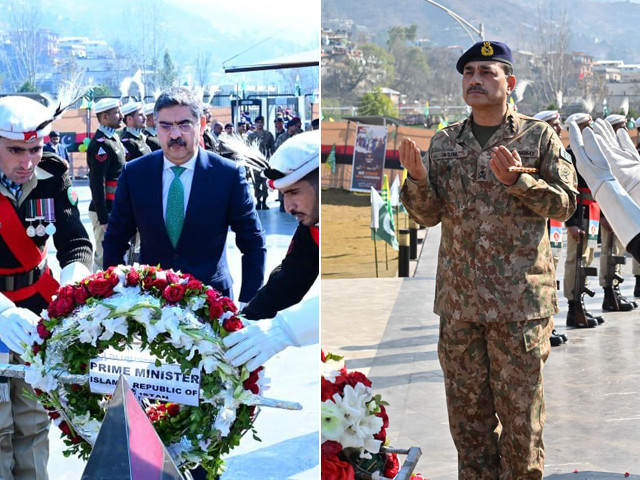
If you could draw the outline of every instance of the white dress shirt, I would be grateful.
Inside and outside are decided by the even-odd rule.
[[[198,151],[196,151],[196,154],[188,161],[180,166],[186,169],[179,178],[183,186],[184,194],[184,211],[186,217],[186,212],[193,179]],[[170,186],[175,176],[174,172],[170,168],[176,165],[169,160],[165,155],[164,157],[163,164],[162,187],[163,219],[164,218],[166,222],[166,216],[168,197]]]

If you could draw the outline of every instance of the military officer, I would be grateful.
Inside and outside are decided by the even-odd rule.
[[[272,133],[264,129],[265,118],[260,115],[255,118],[254,122],[256,126],[256,130],[249,133],[247,137],[249,142],[257,142],[260,150],[268,161],[274,150],[274,138]],[[268,209],[266,202],[268,195],[268,190],[265,178],[260,173],[258,170],[253,170],[253,179],[257,204],[255,209]]]
[[[142,110],[146,118],[146,125],[143,131],[145,136],[145,140],[151,151],[155,151],[160,149],[161,145],[158,139],[155,124],[154,113],[154,103],[145,103]]]
[[[124,145],[126,162],[152,152],[150,148],[147,144],[143,135],[143,131],[146,125],[146,117],[142,110],[142,103],[138,102],[130,102],[120,107],[123,116],[125,127],[121,137],[122,144]]]
[[[52,236],[61,268],[60,281],[64,284],[82,279],[90,273],[91,259],[91,244],[78,212],[76,195],[73,191],[66,163],[53,153],[43,151],[43,138],[49,133],[54,113],[40,103],[26,97],[10,96],[0,99],[0,353],[4,343],[12,352],[9,356],[12,363],[20,362],[19,355],[33,343],[32,337],[41,311],[47,307],[58,286],[47,264],[47,239]],[[7,480],[46,480],[47,474],[49,421],[45,411],[32,399],[24,395],[24,391],[33,391],[23,380],[0,378],[0,478]]]
[[[400,160],[410,175],[402,188],[401,199],[411,217],[422,226],[443,225],[436,278],[435,313],[440,316],[439,358],[443,370],[450,428],[458,454],[458,474],[460,479],[542,479],[544,466],[543,426],[545,417],[542,369],[550,350],[549,337],[553,327],[552,315],[558,312],[555,273],[545,218],[565,221],[576,208],[576,175],[569,156],[549,125],[518,113],[509,107],[507,100],[515,85],[510,47],[501,42],[481,40],[460,56],[456,66],[462,77],[462,94],[472,113],[467,119],[444,128],[434,136],[423,160],[413,140],[404,138],[400,147]]]
[[[120,100],[111,98],[103,98],[95,104],[94,109],[99,123],[99,127],[90,142],[87,149],[87,164],[89,168],[89,180],[92,197],[89,207],[89,216],[91,220],[95,239],[94,266],[94,271],[102,269],[103,261],[103,250],[102,245],[115,193],[118,178],[126,159],[125,149],[116,131],[122,124],[122,114],[120,110]]]

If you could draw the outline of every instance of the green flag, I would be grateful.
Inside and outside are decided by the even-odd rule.
[[[331,171],[331,173],[335,173],[336,169],[336,164],[335,147],[335,143],[334,143],[325,163],[325,164]]]
[[[389,212],[388,207],[378,192],[371,186],[371,230],[372,228],[371,238],[374,240],[378,239],[386,242],[397,251],[399,249],[394,227],[393,226],[393,217]]]
[[[385,203],[388,213],[390,216],[391,223],[391,227],[395,233],[395,225],[392,207],[391,204],[391,200],[390,189],[387,175],[385,173],[384,177],[382,193],[382,198]]]

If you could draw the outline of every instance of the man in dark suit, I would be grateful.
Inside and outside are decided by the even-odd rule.
[[[212,152],[207,152],[198,145],[205,123],[201,102],[189,89],[174,87],[162,93],[156,101],[154,113],[158,137],[163,149],[125,164],[119,179],[113,207],[104,241],[104,267],[120,264],[128,247],[128,242],[137,229],[141,237],[140,263],[176,269],[189,273],[227,296],[232,296],[232,280],[227,263],[225,243],[229,226],[235,232],[237,245],[242,253],[242,286],[238,300],[241,304],[248,302],[262,285],[264,275],[266,251],[264,233],[254,207],[244,169]]]

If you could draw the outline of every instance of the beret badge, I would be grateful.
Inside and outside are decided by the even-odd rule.
[[[486,40],[481,48],[481,54],[484,56],[489,57],[493,55],[494,53],[493,47],[492,47],[490,42]]]

